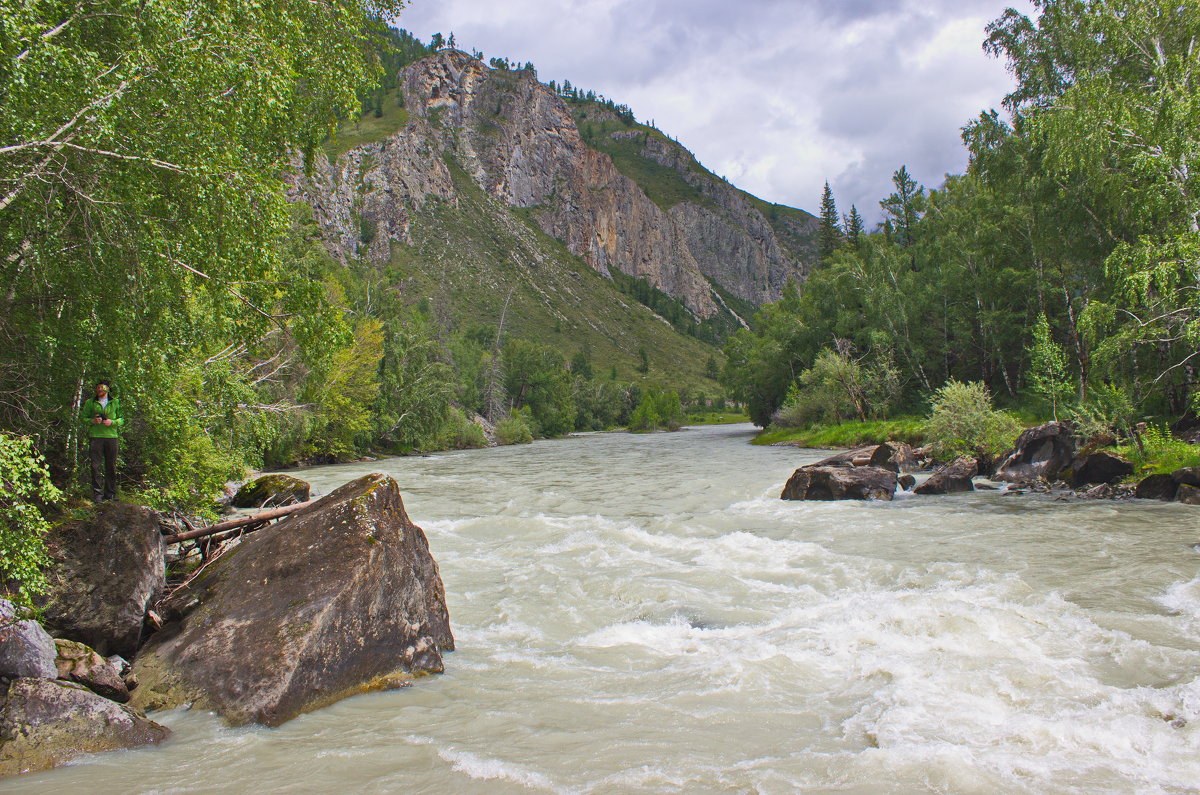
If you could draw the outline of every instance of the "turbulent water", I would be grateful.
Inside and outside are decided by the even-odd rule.
[[[447,673],[399,691],[355,697],[274,729],[228,729],[208,713],[177,711],[156,716],[177,734],[161,748],[101,755],[65,769],[0,783],[0,789],[189,792],[257,791],[652,792],[1182,792],[1200,785],[1200,511],[1175,504],[1072,502],[986,492],[946,497],[902,497],[889,504],[781,502],[777,495],[793,469],[818,457],[809,451],[749,446],[749,425],[652,435],[600,434],[514,447],[312,469],[303,474],[322,494],[365,471],[386,470],[400,482],[409,513],[425,531],[445,582],[458,651],[446,656]]]

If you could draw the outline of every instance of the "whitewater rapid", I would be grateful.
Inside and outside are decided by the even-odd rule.
[[[55,791],[71,787],[132,792],[579,792],[1186,792],[1200,789],[1200,516],[1195,507],[1153,503],[1072,502],[988,492],[944,497],[903,497],[891,503],[796,503],[777,499],[791,470],[818,457],[817,452],[750,446],[748,425],[653,435],[595,434],[522,446],[311,469],[299,473],[323,493],[368,470],[392,473],[441,567],[458,651],[446,656],[447,673],[403,690],[355,697],[274,729],[225,727],[212,715],[181,710],[156,715],[177,733],[164,747],[96,756],[59,771],[0,782],[3,791]]]

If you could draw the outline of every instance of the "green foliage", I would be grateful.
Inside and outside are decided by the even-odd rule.
[[[645,393],[629,419],[629,431],[649,431],[659,428],[661,420],[657,408],[657,402],[654,395],[650,393]]]
[[[1011,414],[993,409],[990,395],[985,385],[978,382],[963,383],[952,379],[934,393],[931,403],[931,412],[927,421],[926,434],[937,457],[945,460],[964,455],[998,455],[1010,447],[1021,429],[1021,424]]]
[[[1152,474],[1169,474],[1178,468],[1200,466],[1200,446],[1188,443],[1173,436],[1166,426],[1158,424],[1148,424],[1142,435],[1141,447],[1131,440],[1117,447],[1117,452],[1131,461],[1134,465],[1136,479]]]
[[[785,443],[804,447],[821,448],[854,447],[893,441],[903,442],[915,446],[926,444],[926,422],[924,418],[908,416],[882,420],[850,420],[832,425],[817,424],[803,428],[771,428],[760,433],[753,441],[755,445]]]
[[[1118,385],[1101,385],[1090,390],[1088,398],[1082,403],[1072,409],[1069,417],[1076,425],[1080,434],[1086,438],[1101,434],[1126,434],[1137,418],[1137,412],[1126,390]]]
[[[532,420],[528,409],[513,411],[509,416],[501,420],[496,424],[495,433],[497,443],[502,445],[523,444],[533,442]]]
[[[1035,324],[1032,341],[1027,352],[1029,359],[1029,373],[1028,378],[1031,391],[1045,401],[1050,408],[1053,419],[1057,421],[1060,412],[1070,399],[1073,391],[1069,375],[1066,355],[1060,346],[1051,339],[1049,324],[1046,315],[1042,313]]]
[[[826,260],[838,246],[844,242],[845,236],[840,226],[840,217],[828,182],[826,181],[820,203],[818,241],[818,254],[821,261]]]
[[[551,347],[521,340],[511,340],[505,345],[504,358],[507,391],[512,398],[514,409],[528,407],[538,435],[551,437],[564,435],[574,429],[576,412],[573,396],[571,374],[567,371],[561,353]]]
[[[46,588],[42,568],[48,563],[42,538],[50,527],[44,516],[44,509],[62,497],[61,492],[51,484],[44,460],[35,450],[31,440],[0,433],[0,583],[11,582],[17,588],[16,599],[25,603]]]
[[[854,359],[844,342],[838,350],[825,349],[820,352],[811,367],[800,374],[797,384],[792,385],[782,406],[773,417],[773,424],[782,427],[796,427],[815,423],[836,424],[851,416],[863,421],[887,416],[899,390],[899,376],[888,355]]]
[[[470,420],[458,407],[450,407],[447,420],[440,430],[440,435],[436,444],[437,449],[460,449],[481,448],[487,446],[487,438],[481,426]]]

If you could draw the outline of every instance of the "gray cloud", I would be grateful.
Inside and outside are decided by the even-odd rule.
[[[983,26],[1013,3],[1000,0],[559,0],[414,0],[397,23],[427,40],[433,32],[455,33],[458,46],[537,65],[541,80],[566,80],[632,106],[639,119],[650,120],[689,147],[706,166],[763,199],[815,210],[823,184],[828,179],[843,210],[853,202],[870,221],[879,218],[878,201],[891,190],[890,174],[904,163],[918,179],[933,188],[966,165],[958,129],[985,108],[997,106],[1012,84],[1002,65],[982,54]]]

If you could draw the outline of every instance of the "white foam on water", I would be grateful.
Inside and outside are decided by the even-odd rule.
[[[554,792],[569,792],[569,790],[556,787],[550,778],[540,773],[497,759],[482,757],[467,751],[455,750],[438,750],[438,756],[451,764],[454,770],[476,780],[492,780],[499,779],[511,781],[532,789]]]

